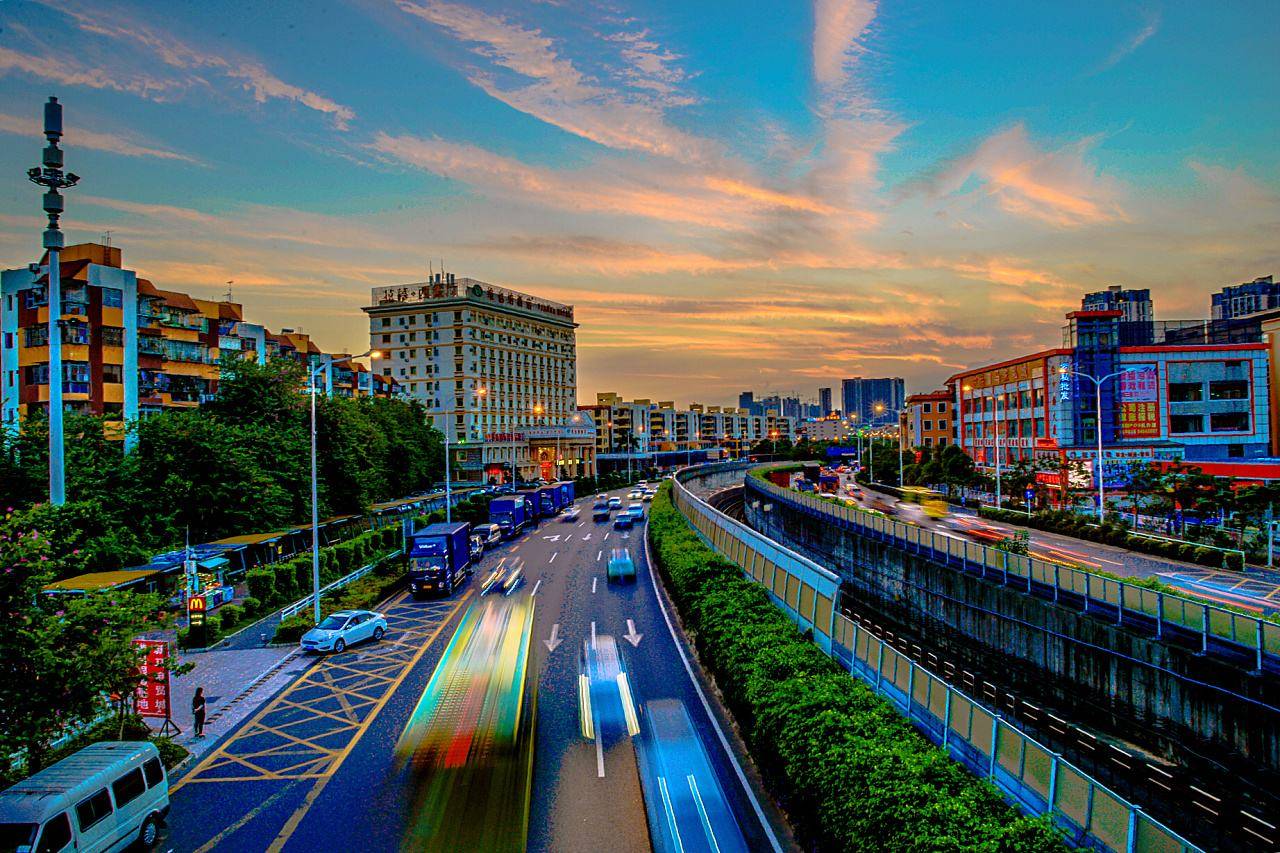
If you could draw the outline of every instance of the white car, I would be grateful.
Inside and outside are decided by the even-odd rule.
[[[613,496],[608,498],[608,506],[612,509],[617,509],[621,508],[622,504],[622,498],[615,496]]]
[[[578,520],[580,516],[580,509],[575,506],[570,506],[561,513],[561,520],[565,522],[573,522]]]
[[[383,615],[372,611],[356,610],[354,611],[339,611],[325,618],[321,623],[310,630],[301,638],[300,645],[304,651],[327,652],[341,653],[349,646],[367,640],[380,641],[387,631],[387,621]]]

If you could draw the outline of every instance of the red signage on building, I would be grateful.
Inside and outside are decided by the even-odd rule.
[[[169,719],[170,715],[170,680],[168,667],[169,645],[167,641],[143,639],[135,639],[135,646],[145,649],[146,654],[140,666],[139,672],[141,680],[135,692],[136,711],[140,716]]]
[[[1155,365],[1145,365],[1125,372],[1118,377],[1119,389],[1119,434],[1125,439],[1159,438],[1161,434],[1159,407],[1158,374]]]

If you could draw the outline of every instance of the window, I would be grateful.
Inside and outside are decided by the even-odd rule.
[[[1247,399],[1248,393],[1248,382],[1244,380],[1221,380],[1209,382],[1209,400],[1240,400]]]
[[[947,402],[939,402],[937,405],[937,413],[945,413],[947,408]]]
[[[111,814],[113,810],[110,797],[107,790],[103,788],[88,798],[82,801],[75,807],[79,829],[83,833]]]
[[[146,786],[141,768],[136,768],[121,777],[111,785],[117,808],[124,806],[138,797],[146,790]]]
[[[111,307],[118,308],[122,307],[122,301],[123,294],[121,290],[113,288],[101,288],[103,307]]]
[[[1210,415],[1210,432],[1243,432],[1249,430],[1249,415],[1245,412],[1227,412],[1225,413],[1215,413]]]
[[[922,410],[925,413],[929,413],[932,411],[932,407],[930,403],[926,402],[927,403],[923,403]]]
[[[99,329],[101,343],[105,346],[122,346],[124,342],[124,329],[119,327],[104,326]]]
[[[927,430],[931,430],[933,427],[933,422],[927,419],[922,421],[922,429]]]
[[[24,346],[29,348],[46,346],[48,343],[48,325],[40,325],[24,328]]]
[[[164,770],[158,758],[152,758],[143,765],[143,769],[148,787],[154,787],[164,781]]]
[[[948,427],[948,421],[945,419],[939,419],[937,422],[937,430],[946,430]]]
[[[1203,432],[1203,415],[1186,415],[1174,414],[1170,416],[1170,433],[1175,434],[1196,433]]]
[[[1202,401],[1203,397],[1202,383],[1180,382],[1175,383],[1171,382],[1169,386],[1169,401],[1173,403]]]
[[[67,847],[72,842],[72,833],[68,815],[64,812],[46,822],[36,853],[57,853]]]
[[[381,336],[383,344],[391,344],[391,334],[384,334]]]
[[[102,381],[105,383],[121,383],[123,380],[123,369],[122,365],[114,364],[103,364],[102,369]]]
[[[385,317],[381,319],[381,328],[388,328],[391,324],[390,318]]]

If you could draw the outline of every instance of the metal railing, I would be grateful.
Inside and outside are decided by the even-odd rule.
[[[842,506],[753,477],[748,484],[764,495],[861,535],[922,556],[932,560],[1076,609],[1088,614],[1109,618],[1116,624],[1147,631],[1160,641],[1179,640],[1205,654],[1235,663],[1248,662],[1254,671],[1280,673],[1280,624],[1194,599],[1151,589],[1095,573],[961,539],[846,505]]]
[[[673,503],[706,541],[764,587],[775,604],[803,629],[812,629],[815,642],[854,675],[892,703],[917,729],[977,776],[988,779],[1025,813],[1050,816],[1077,845],[1108,851],[1163,850],[1187,853],[1201,849],[1004,720],[997,712],[970,697],[881,638],[833,610],[839,580],[826,569],[718,511],[687,489],[686,481],[722,471],[726,466],[702,466],[681,471],[672,490]]]
[[[398,557],[403,553],[403,549],[396,549],[374,560],[368,564],[340,578],[321,588],[320,593],[321,599],[328,593],[334,590],[339,589],[369,574],[386,561]],[[281,620],[286,619],[300,612],[310,606],[316,597],[314,591],[302,599],[286,606],[278,611]]]

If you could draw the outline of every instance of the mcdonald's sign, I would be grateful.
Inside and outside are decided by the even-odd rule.
[[[188,600],[188,621],[189,627],[195,628],[204,626],[207,606],[206,600],[203,595],[191,596]]]

